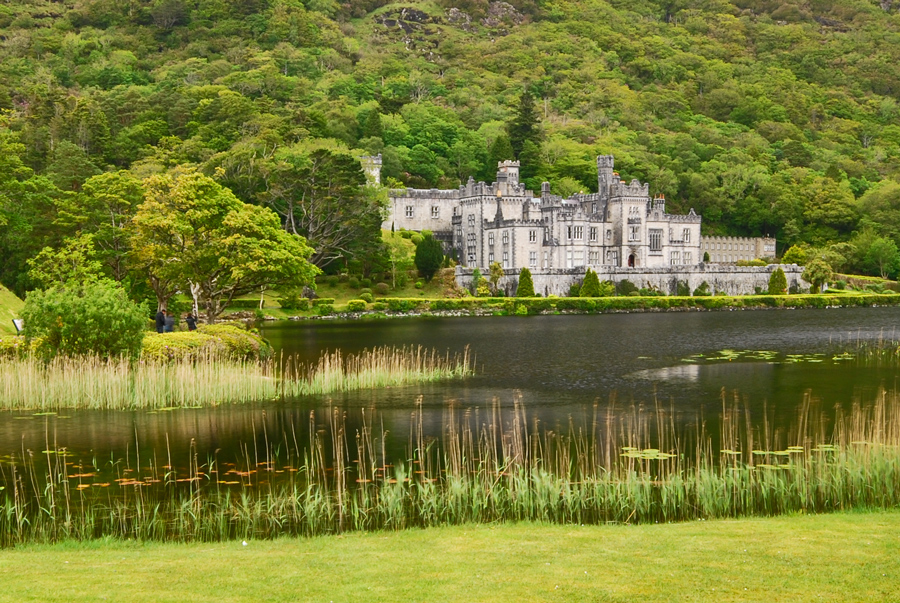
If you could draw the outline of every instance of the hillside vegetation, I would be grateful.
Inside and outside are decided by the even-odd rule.
[[[265,204],[282,165],[298,165],[317,150],[383,155],[385,180],[393,185],[453,187],[471,177],[491,180],[498,159],[518,157],[530,188],[547,179],[562,194],[596,189],[595,155],[612,152],[623,179],[640,178],[669,200],[669,212],[698,211],[708,234],[775,235],[783,246],[804,243],[820,249],[834,269],[894,274],[900,267],[895,245],[900,233],[900,104],[900,14],[891,1],[649,0],[513,1],[449,0],[384,4],[381,0],[192,0],[13,0],[0,6],[0,146],[23,161],[22,167],[0,161],[0,254],[11,258],[0,270],[0,280],[19,291],[29,288],[25,263],[44,246],[58,247],[67,235],[63,199],[101,171],[126,169],[140,178],[190,164],[213,176],[245,202]],[[12,180],[21,203],[9,203]]]

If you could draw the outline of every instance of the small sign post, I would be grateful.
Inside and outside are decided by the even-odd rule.
[[[21,334],[24,328],[24,321],[23,319],[15,318],[16,319],[12,319],[12,321],[16,329],[17,333],[17,334]]]

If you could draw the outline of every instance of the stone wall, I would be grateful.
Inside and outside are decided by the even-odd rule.
[[[789,287],[796,287],[804,291],[810,289],[810,284],[802,279],[803,268],[795,264],[784,265],[774,264],[762,267],[741,267],[713,264],[637,269],[610,267],[601,267],[596,271],[601,281],[607,280],[618,283],[626,279],[639,288],[651,287],[670,295],[676,294],[678,281],[686,282],[691,292],[706,281],[711,292],[723,292],[729,295],[745,295],[767,290],[770,275],[778,266],[784,270]],[[551,295],[566,296],[572,283],[580,283],[585,277],[585,267],[569,269],[532,270],[535,292],[544,296]],[[508,295],[514,295],[518,284],[518,269],[508,269],[500,282],[500,287]],[[459,266],[455,269],[458,286],[471,289],[473,269]]]

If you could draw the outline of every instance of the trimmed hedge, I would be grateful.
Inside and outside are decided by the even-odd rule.
[[[333,305],[335,302],[335,298],[317,298],[312,300],[312,307],[317,307],[321,305]]]
[[[353,312],[357,312],[366,310],[366,301],[359,299],[349,300],[347,307],[348,311]]]
[[[230,302],[229,307],[235,309],[258,309],[260,305],[259,299],[234,299]],[[263,303],[263,307],[265,307],[265,300]]]

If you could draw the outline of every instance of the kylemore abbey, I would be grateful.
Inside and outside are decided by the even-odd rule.
[[[734,267],[736,261],[775,257],[774,238],[701,237],[701,216],[690,210],[686,215],[668,214],[663,196],[650,197],[648,184],[634,180],[626,183],[614,170],[614,156],[604,155],[597,158],[598,193],[577,194],[565,199],[551,192],[549,183],[544,183],[538,197],[519,181],[519,161],[500,161],[495,183],[489,184],[471,179],[457,189],[393,189],[390,194],[390,206],[384,229],[431,230],[459,259],[458,278],[462,283],[475,267],[484,270],[499,262],[512,281],[522,268],[529,268],[545,294],[561,293],[588,268],[615,282],[627,277],[639,284],[669,291],[680,281],[696,287],[702,279],[730,293],[751,292],[768,278],[769,269]],[[377,179],[378,157],[369,159],[367,168]],[[789,277],[797,271],[788,269]]]

